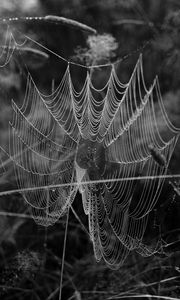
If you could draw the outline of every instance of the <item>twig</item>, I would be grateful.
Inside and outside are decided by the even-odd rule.
[[[179,300],[179,298],[170,297],[166,296],[155,295],[149,294],[139,294],[135,295],[129,295],[117,297],[116,296],[112,297],[109,297],[108,300],[113,299],[111,300],[117,299],[121,299],[129,298],[131,299],[136,298],[140,299],[138,298],[143,298],[152,299],[152,298],[160,300],[160,299],[165,300]]]
[[[66,220],[66,224],[64,236],[63,251],[62,261],[61,270],[60,280],[59,291],[59,300],[61,300],[62,294],[62,289],[63,275],[64,269],[65,253],[66,248],[67,236],[68,227],[69,215],[69,206],[68,208]]]
[[[170,175],[166,174],[168,175],[147,176],[131,177],[124,178],[108,179],[84,181],[81,182],[82,185],[96,184],[101,183],[115,182],[119,182],[136,180],[147,180],[166,179],[171,179],[180,178],[180,174],[176,174]],[[10,195],[11,194],[18,193],[22,193],[32,191],[48,189],[53,189],[63,187],[76,186],[78,189],[79,183],[77,182],[72,182],[68,183],[60,184],[55,184],[43,186],[32,187],[20,189],[16,189],[5,191],[0,192],[0,196]]]
[[[72,206],[72,204],[70,207],[75,217],[78,221],[82,227],[83,231],[90,237],[90,235],[88,231],[82,222],[77,214]]]

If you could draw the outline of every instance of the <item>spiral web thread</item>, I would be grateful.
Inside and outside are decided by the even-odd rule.
[[[108,81],[102,89],[98,89],[93,85],[88,68],[83,86],[79,91],[75,90],[71,74],[71,65],[67,62],[67,68],[57,88],[49,95],[42,94],[38,89],[30,74],[28,74],[26,90],[23,104],[20,108],[12,100],[13,116],[10,124],[9,149],[6,153],[13,162],[19,189],[26,201],[30,204],[35,221],[39,224],[46,226],[54,224],[61,216],[65,214],[75,198],[78,188],[82,196],[82,200],[85,214],[88,216],[90,237],[93,244],[95,256],[98,261],[103,258],[111,268],[117,268],[121,265],[130,251],[135,250],[144,256],[148,256],[157,251],[156,247],[147,246],[142,242],[148,219],[148,215],[155,205],[161,192],[170,159],[177,141],[180,129],[173,126],[168,117],[164,107],[157,76],[149,89],[145,86],[142,62],[142,55],[140,55],[130,79],[125,85],[119,79],[113,63]],[[166,166],[159,166],[151,155],[150,145],[153,145],[166,160]],[[1,66],[5,66],[13,55],[13,51],[6,51],[5,58]],[[91,147],[96,154],[93,159],[94,166],[86,154]],[[78,163],[78,155],[86,158],[87,169]],[[137,180],[141,175],[145,176],[138,189]],[[56,140],[55,132],[60,132],[61,138]],[[166,133],[166,138],[161,135],[161,127]],[[17,46],[15,40],[11,38],[14,43],[12,49]],[[131,176],[135,180],[128,180]],[[154,103],[156,101],[156,112]]]

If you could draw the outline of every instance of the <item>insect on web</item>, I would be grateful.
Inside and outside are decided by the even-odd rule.
[[[169,162],[178,138],[179,130],[173,126],[168,117],[164,107],[157,76],[149,88],[145,84],[143,72],[142,55],[140,55],[129,81],[125,84],[121,82],[116,71],[115,64],[110,65],[111,69],[109,78],[102,89],[97,89],[94,85],[88,68],[84,68],[87,74],[82,87],[79,91],[74,87],[71,71],[71,63],[67,62],[67,66],[58,86],[51,94],[45,95],[37,87],[30,73],[28,75],[24,100],[21,108],[12,100],[13,117],[10,126],[9,150],[5,154],[13,161],[18,186],[24,198],[31,207],[33,217],[37,223],[46,226],[54,224],[59,218],[65,214],[75,198],[77,191],[81,192],[84,211],[88,218],[89,232],[97,261],[103,258],[110,267],[117,268],[122,264],[130,251],[135,250],[144,256],[148,256],[155,252],[157,248],[144,245],[143,240],[149,214],[157,202],[162,189]],[[166,160],[166,167],[159,164],[152,158],[150,145],[153,145]],[[0,65],[5,66],[13,55],[13,51],[5,51],[5,61]],[[8,43],[10,49],[15,49],[18,45],[11,34]],[[142,176],[140,190],[136,196],[137,179]],[[56,140],[54,131],[61,133],[61,139]],[[161,132],[162,124],[167,137],[162,136]],[[156,100],[156,111],[154,104]],[[161,121],[159,126],[159,117]]]

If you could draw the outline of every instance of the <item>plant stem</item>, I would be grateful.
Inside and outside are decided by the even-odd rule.
[[[66,219],[66,224],[64,236],[63,252],[62,259],[61,272],[60,276],[60,280],[59,295],[59,300],[61,300],[62,294],[62,289],[63,273],[64,269],[65,253],[66,249],[67,235],[68,228],[69,214],[69,206],[68,209]]]

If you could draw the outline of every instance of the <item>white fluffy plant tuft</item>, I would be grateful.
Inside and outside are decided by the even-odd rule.
[[[90,35],[87,39],[87,46],[89,46],[85,48],[79,47],[75,50],[75,54],[73,58],[78,61],[82,62],[89,66],[93,65],[97,63],[108,63],[114,56],[115,58],[115,51],[116,51],[118,47],[118,43],[117,43],[115,38],[110,34],[104,33],[106,34],[98,35]]]

